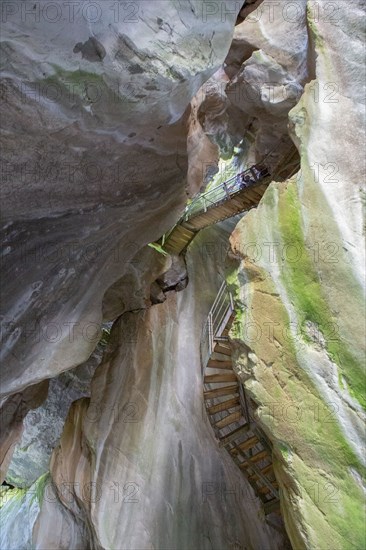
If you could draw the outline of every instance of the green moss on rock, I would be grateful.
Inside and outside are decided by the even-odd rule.
[[[283,243],[288,250],[296,248],[297,254],[296,262],[283,260],[281,273],[284,283],[298,314],[301,325],[301,331],[304,338],[308,339],[305,325],[307,321],[314,323],[325,339],[327,352],[334,363],[338,365],[342,375],[346,381],[351,395],[357,399],[362,406],[366,409],[366,398],[364,392],[366,385],[366,379],[363,366],[353,354],[347,343],[338,335],[334,335],[334,327],[337,327],[337,318],[333,314],[329,305],[323,294],[321,282],[311,257],[311,252],[307,247],[303,233],[301,221],[301,204],[298,198],[295,185],[289,184],[283,192],[279,205],[279,226]]]

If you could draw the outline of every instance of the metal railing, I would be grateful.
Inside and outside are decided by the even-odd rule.
[[[296,156],[298,153],[296,148],[292,147],[277,163],[271,174],[265,169],[264,161],[274,152],[270,151],[261,162],[230,178],[224,182],[209,190],[195,197],[191,203],[187,205],[182,215],[175,225],[162,237],[162,247],[175,228],[191,218],[205,212],[210,208],[228,200],[238,192],[245,188],[249,188],[253,186],[261,183],[268,178],[273,179],[280,176],[282,172],[289,168],[288,163],[292,166],[291,173],[285,176],[290,177],[299,169],[299,162]]]
[[[270,175],[268,171],[259,165],[255,165],[232,177],[224,182],[196,197],[187,207],[183,216],[183,221],[187,221],[191,218],[208,210],[209,208],[227,200],[233,195],[243,189],[255,185]]]
[[[201,342],[201,353],[202,369],[204,373],[208,361],[213,352],[215,342],[215,338],[219,338],[222,334],[230,317],[234,311],[234,303],[232,295],[228,289],[225,280],[222,284],[214,302],[210,310],[205,324],[203,330]]]
[[[229,338],[221,336],[234,310],[234,302],[233,297],[227,286],[226,281],[223,281],[213,304],[208,314],[206,322],[203,329],[201,344],[202,375],[204,380],[206,368],[214,350],[215,342],[220,341],[220,337],[224,341]],[[244,385],[239,380],[239,400],[242,420],[244,420],[244,425],[248,425],[251,432],[256,435],[263,448],[267,449],[270,454],[271,450],[271,445],[263,431],[257,426],[257,422],[253,416]],[[279,500],[279,494],[278,490],[274,488],[273,483],[261,471],[260,467],[250,461],[252,452],[240,450],[240,446],[236,446],[232,442],[233,448],[235,447],[242,460],[238,462],[239,466],[245,462],[249,462],[249,467],[256,475],[263,485],[267,487],[275,499]],[[213,427],[219,441],[220,439],[217,432],[217,428]]]

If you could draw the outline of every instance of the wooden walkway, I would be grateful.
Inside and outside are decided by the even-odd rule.
[[[293,175],[299,168],[299,159],[297,150],[294,146],[282,159],[272,175],[262,166],[256,165],[226,181],[214,188],[198,196],[188,205],[184,214],[170,232],[163,236],[159,244],[170,254],[182,254],[198,232],[204,228],[257,206],[272,179],[280,181]]]
[[[234,306],[232,297],[224,281],[209,314],[203,332],[201,343],[201,352],[203,383],[203,397],[207,414],[219,445],[225,449],[246,478],[261,502],[266,516],[272,515],[268,522],[283,533],[284,528],[281,516],[278,486],[273,470],[272,459],[271,443],[256,423],[254,413],[257,406],[253,400],[249,397],[233,370],[230,344],[228,335],[234,318]]]

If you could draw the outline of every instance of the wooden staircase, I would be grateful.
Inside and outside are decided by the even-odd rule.
[[[258,205],[269,184],[273,180],[281,181],[293,175],[299,168],[299,156],[296,148],[292,147],[280,161],[277,168],[270,174],[262,167],[255,165],[246,170],[242,173],[230,179],[198,196],[188,205],[184,214],[170,232],[163,236],[159,244],[169,253],[178,255],[184,252],[197,233],[202,229],[255,207]]]
[[[225,448],[246,478],[261,501],[266,516],[273,514],[281,515],[278,485],[274,474],[272,462],[271,444],[254,420],[254,412],[257,405],[247,395],[244,388],[234,372],[231,357],[231,349],[229,341],[229,331],[234,319],[234,309],[232,299],[224,282],[210,311],[204,330],[201,345],[201,352],[203,367],[203,394],[205,409],[219,445]],[[283,526],[280,520],[276,528],[280,525],[282,531]]]

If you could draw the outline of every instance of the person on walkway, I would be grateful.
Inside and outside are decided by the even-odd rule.
[[[254,183],[254,181],[249,174],[244,174],[242,178],[242,185],[243,187],[247,187],[253,183]]]
[[[268,170],[265,166],[257,164],[258,165],[256,165],[252,167],[252,171],[253,171],[257,180],[260,179],[261,179],[270,175]]]

